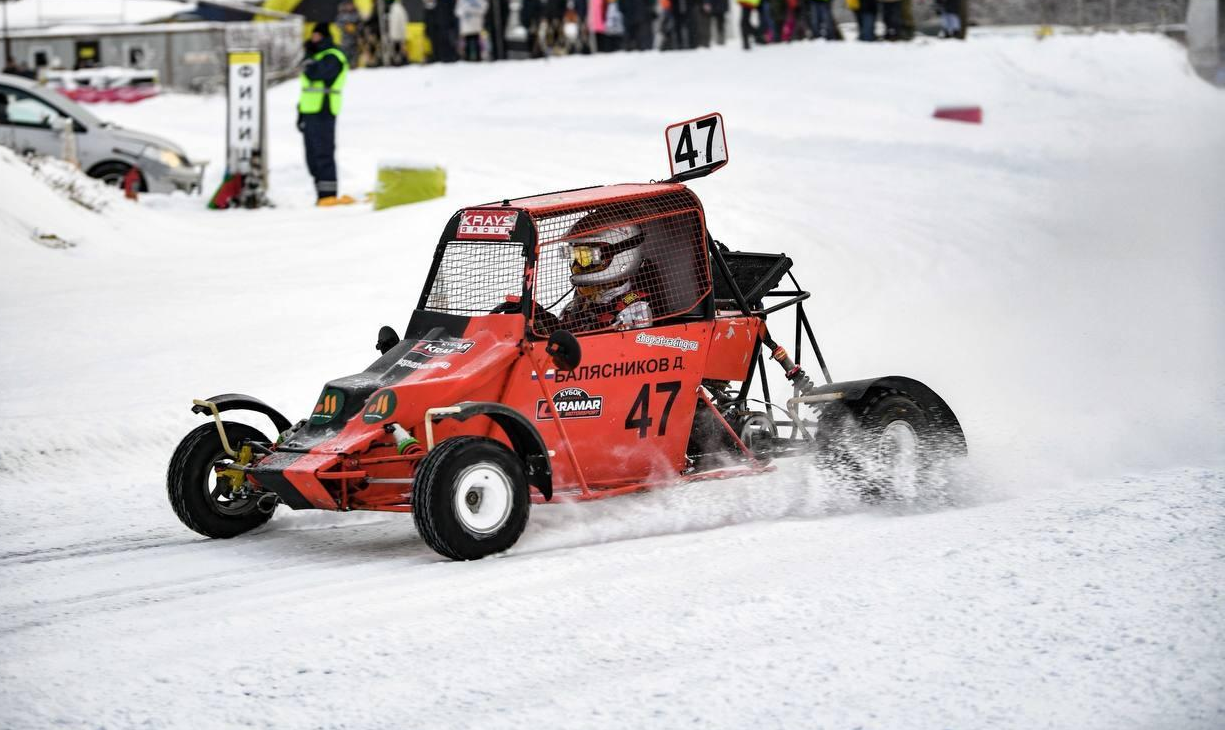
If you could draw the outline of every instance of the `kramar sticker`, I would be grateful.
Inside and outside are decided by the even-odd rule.
[[[602,414],[603,396],[597,395],[589,395],[583,388],[564,388],[554,395],[551,401],[552,407],[560,418],[596,418]],[[537,405],[536,420],[548,420],[552,418],[549,400],[539,399]]]
[[[461,239],[492,240],[510,240],[512,232],[516,224],[518,215],[517,211],[483,210],[466,210],[461,213],[461,218],[457,232],[457,237]]]
[[[445,341],[439,340],[420,340],[411,348],[410,353],[414,353],[432,357],[446,356],[466,353],[474,346],[475,342],[460,340]]]

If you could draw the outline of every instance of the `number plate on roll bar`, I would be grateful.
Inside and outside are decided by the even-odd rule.
[[[707,175],[727,164],[728,159],[726,138],[721,114],[717,112],[668,126],[665,131],[672,181],[678,182]]]

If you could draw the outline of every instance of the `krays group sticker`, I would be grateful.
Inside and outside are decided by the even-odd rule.
[[[512,232],[516,224],[518,211],[486,210],[463,210],[456,236],[461,239],[492,240],[510,240]]]
[[[560,390],[551,399],[552,407],[561,419],[576,418],[596,418],[602,414],[603,396],[599,395],[591,395],[582,388],[571,387]],[[549,400],[539,399],[537,405],[536,420],[548,420],[552,418]]]

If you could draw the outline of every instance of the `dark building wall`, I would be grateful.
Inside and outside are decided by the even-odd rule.
[[[972,4],[975,22],[986,24],[1044,23],[1049,24],[1086,25],[1125,25],[1159,23],[1181,23],[1186,20],[1187,0],[980,0]]]
[[[979,25],[1042,24],[1078,25],[1092,26],[1183,23],[1186,18],[1188,0],[969,0],[971,23]],[[911,0],[914,20],[917,26],[934,25],[936,0]],[[842,22],[850,22],[854,19],[842,0],[833,0],[837,17]]]

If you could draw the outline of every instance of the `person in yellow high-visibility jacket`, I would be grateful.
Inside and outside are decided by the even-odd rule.
[[[347,77],[349,65],[344,53],[333,44],[329,23],[320,23],[314,27],[305,45],[307,60],[300,77],[301,91],[298,106],[298,126],[303,135],[307,165],[314,180],[317,196],[317,205],[323,206],[352,202],[352,198],[338,198],[338,179],[335,158],[335,125],[342,106],[342,95]]]

